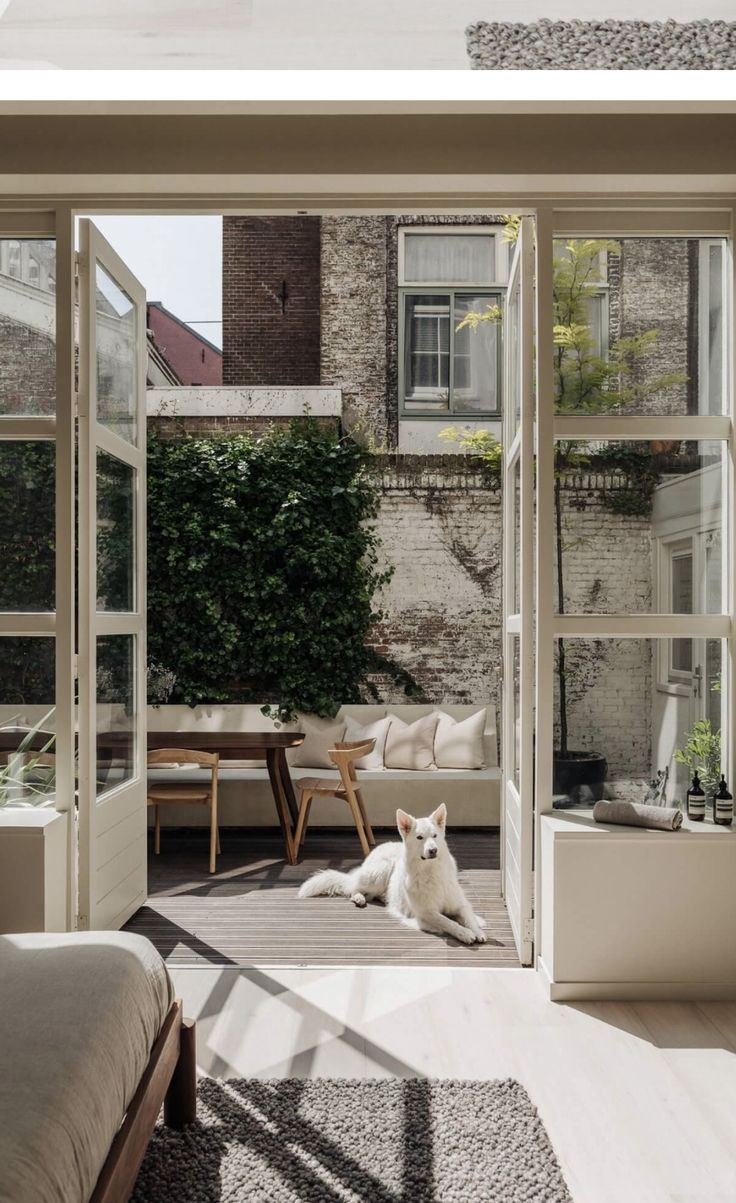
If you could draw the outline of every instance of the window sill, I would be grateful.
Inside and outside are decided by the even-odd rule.
[[[656,688],[657,692],[667,695],[672,696],[688,698],[692,697],[692,688],[686,685],[682,685],[670,682],[658,682]]]
[[[399,421],[427,420],[451,422],[492,421],[500,422],[502,418],[502,412],[484,412],[462,413],[457,412],[429,410],[423,411],[402,410],[399,415]]]

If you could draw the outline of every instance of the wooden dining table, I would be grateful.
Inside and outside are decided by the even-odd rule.
[[[236,760],[265,760],[276,810],[281,828],[288,864],[296,864],[296,851],[294,837],[298,810],[292,781],[286,756],[287,749],[296,747],[303,743],[305,736],[302,732],[270,731],[214,731],[204,732],[154,731],[148,730],[147,745],[149,750],[165,748],[177,749],[182,748],[219,754],[221,761]]]

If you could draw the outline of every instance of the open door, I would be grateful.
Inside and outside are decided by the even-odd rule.
[[[502,889],[521,963],[533,963],[533,894],[532,871],[533,829],[533,729],[534,707],[533,618],[534,501],[534,252],[534,230],[532,218],[522,218],[511,268],[503,324],[505,403],[503,426],[503,487],[504,509],[503,554],[503,627],[504,649],[502,788]]]
[[[79,687],[79,927],[83,929],[116,929],[123,925],[145,899],[147,888],[146,796],[146,518],[146,296],[143,288],[89,220],[80,222],[79,285],[79,429],[78,462],[79,532],[78,671]]]

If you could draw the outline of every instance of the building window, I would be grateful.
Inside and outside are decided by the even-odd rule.
[[[40,287],[40,266],[38,260],[32,256],[29,256],[28,263],[28,283],[36,288]]]
[[[692,542],[689,540],[669,546],[670,609],[673,614],[692,614],[694,609],[693,584],[693,557]],[[692,640],[687,638],[675,638],[671,640],[670,651],[669,680],[674,683],[690,681],[693,669],[693,657]]]
[[[18,241],[13,240],[8,242],[8,275],[20,279],[21,277],[21,247]]]
[[[483,323],[474,330],[457,328],[470,311],[480,313],[502,304],[507,274],[507,254],[497,232],[484,227],[408,228],[399,232],[400,340],[399,352],[401,409],[405,416],[484,415],[500,413],[501,329],[498,323]]]

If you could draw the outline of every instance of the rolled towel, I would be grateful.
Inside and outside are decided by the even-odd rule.
[[[675,831],[681,828],[684,814],[677,808],[642,804],[621,800],[595,802],[593,817],[596,822],[626,825]]]

